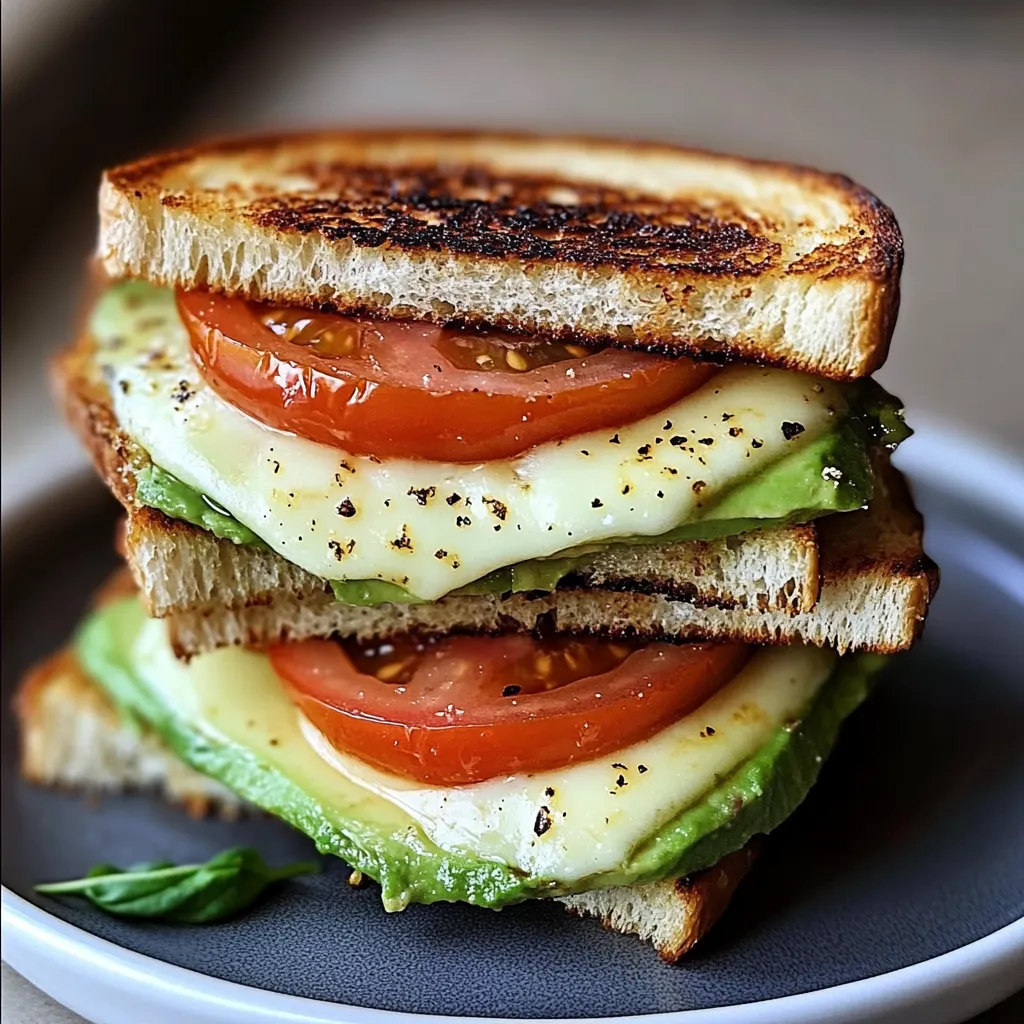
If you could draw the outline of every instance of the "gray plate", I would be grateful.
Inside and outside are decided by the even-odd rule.
[[[97,804],[69,795],[32,789],[17,779],[15,731],[7,713],[3,733],[3,884],[58,918],[130,950],[207,975],[275,992],[368,1007],[436,1014],[547,1017],[626,1015],[724,1006],[804,993],[884,974],[957,949],[1024,917],[1024,540],[1013,519],[938,484],[918,483],[916,496],[929,522],[928,551],[943,567],[943,582],[923,643],[893,664],[873,697],[851,720],[816,789],[794,817],[774,834],[724,920],[680,967],[666,967],[645,944],[572,919],[555,906],[534,903],[495,913],[462,906],[413,907],[401,915],[384,915],[376,889],[350,890],[342,863],[325,858],[323,875],[290,883],[249,915],[227,925],[185,928],[113,920],[80,903],[44,900],[31,894],[33,882],[75,876],[97,861],[199,860],[230,844],[252,844],[272,863],[311,855],[310,842],[278,822],[263,818],[240,823],[198,822],[146,796],[109,798]],[[38,506],[5,533],[3,687],[6,702],[24,669],[64,641],[93,589],[115,563],[110,543],[116,509],[93,485],[84,484],[55,506]]]

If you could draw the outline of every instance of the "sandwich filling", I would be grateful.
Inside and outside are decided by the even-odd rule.
[[[506,338],[478,335],[412,339],[413,324],[387,328],[339,318],[327,322],[222,299],[200,302],[138,281],[109,287],[93,312],[90,328],[119,424],[139,449],[137,500],[241,543],[260,543],[334,585],[337,598],[355,603],[431,600],[450,594],[549,589],[597,549],[616,543],[661,543],[726,535],[864,506],[871,494],[870,445],[895,445],[906,433],[894,401],[870,383],[846,386],[791,372],[737,364],[716,371],[691,362],[609,351],[588,355],[561,344],[511,347]],[[505,370],[466,369],[480,360],[503,361]],[[427,350],[434,361],[426,371],[415,362]]]
[[[690,873],[710,865],[783,820],[805,796],[833,742],[840,722],[862,699],[883,658],[837,655],[801,645],[761,650],[682,648],[672,672],[684,697],[631,733],[619,709],[613,711],[622,729],[620,742],[609,741],[601,702],[631,691],[613,678],[626,667],[650,696],[658,686],[657,645],[628,651],[594,650],[567,675],[589,672],[546,690],[538,660],[558,650],[506,651],[500,639],[481,640],[475,651],[412,652],[420,659],[346,647],[341,654],[356,679],[348,679],[317,652],[224,649],[183,663],[174,658],[163,622],[147,619],[135,597],[109,603],[86,620],[77,637],[78,656],[86,670],[126,713],[160,734],[186,762],[309,834],[323,852],[336,854],[380,882],[385,907],[396,911],[411,902],[457,900],[497,907],[531,897],[551,896]],[[346,733],[305,699],[312,693],[337,716],[405,722],[405,737],[381,728],[376,746]],[[522,687],[537,699],[499,712],[486,696],[487,684]],[[575,712],[588,716],[607,740],[587,747],[583,728],[559,730],[558,720]],[[465,719],[479,760],[435,739]],[[542,719],[543,750],[525,746],[513,727]],[[417,682],[406,701],[395,692],[432,668],[447,677],[448,687]],[[405,665],[405,683],[381,679],[382,669]],[[377,688],[400,705],[383,711]],[[440,700],[446,703],[439,718],[428,710]],[[580,682],[588,684],[572,698],[564,693]],[[459,676],[457,664],[477,669]]]

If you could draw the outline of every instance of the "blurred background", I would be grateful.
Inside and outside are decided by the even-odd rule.
[[[400,122],[601,132],[663,139],[844,171],[879,194],[896,212],[906,240],[903,304],[891,358],[879,378],[910,405],[913,421],[940,420],[1019,451],[1024,443],[1024,116],[1024,11],[1021,4],[965,1],[957,4],[725,0],[719,3],[623,2],[324,2],[305,0],[4,0],[2,5],[3,167],[3,504],[36,480],[77,469],[85,460],[50,406],[44,372],[46,358],[74,331],[79,283],[93,240],[95,191],[101,168],[160,147],[218,133],[327,124]],[[47,1003],[5,1004],[4,1020],[70,1020]]]
[[[903,303],[892,356],[880,376],[921,418],[941,418],[1014,447],[1024,439],[1024,338],[1019,311],[1024,285],[1024,10],[1020,4],[988,2],[933,3],[685,2],[556,3],[526,2],[314,2],[270,0],[4,0],[3,15],[3,491],[9,495],[32,474],[76,466],[83,458],[49,407],[43,368],[47,354],[68,340],[75,318],[78,281],[93,239],[95,189],[101,168],[159,147],[217,133],[315,124],[400,122],[563,129],[653,137],[841,170],[875,190],[896,211],[906,239]]]

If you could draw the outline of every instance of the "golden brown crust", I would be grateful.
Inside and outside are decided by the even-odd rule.
[[[660,289],[668,307],[686,308],[693,288],[717,280],[729,283],[787,279],[827,282],[845,278],[868,284],[861,313],[863,359],[855,375],[866,375],[884,361],[898,309],[904,244],[892,211],[867,190],[843,176],[787,164],[734,157],[664,144],[572,136],[392,129],[270,135],[222,140],[154,156],[107,171],[106,184],[141,205],[201,217],[227,214],[241,225],[280,237],[318,237],[328,242],[412,254],[447,254],[480,262],[518,262],[528,269],[555,266],[627,275],[637,286]],[[674,161],[715,161],[727,171],[757,175],[801,189],[846,215],[842,230],[823,231],[807,249],[784,251],[780,239],[812,224],[805,211],[784,225],[775,221],[788,207],[770,194],[760,210],[755,200],[742,204],[704,185],[684,192],[620,187],[587,178],[585,170],[563,175],[504,168],[499,154],[554,146],[571,153],[620,159],[631,154]],[[673,326],[675,314],[667,310],[636,329],[596,329],[580,323],[545,324],[544,333],[564,340],[693,355],[701,359],[759,359],[796,369],[815,369],[797,355],[744,337],[685,337]],[[458,326],[493,327],[532,334],[537,328],[529,313],[463,310],[457,317],[445,307],[397,309],[390,297],[340,292],[327,301],[312,288],[219,280],[216,288],[239,295],[388,318],[413,316]],[[275,184],[203,189],[189,179],[193,167],[220,159],[237,159],[249,167],[274,166]],[[157,284],[203,285],[202,271],[195,267],[190,280],[166,280],[157,269],[147,273]]]
[[[825,517],[819,524],[822,576],[841,586],[868,573],[904,583],[908,588],[907,611],[916,623],[912,639],[916,640],[923,626],[928,607],[938,588],[940,580],[940,568],[923,550],[924,520],[914,504],[907,480],[885,459],[878,459],[875,466],[876,484],[876,502],[884,502],[887,513],[884,532],[877,538],[874,546],[867,549],[863,541],[870,519],[870,510]]]
[[[145,459],[119,429],[105,384],[97,380],[93,371],[93,344],[84,333],[73,346],[57,356],[51,363],[51,380],[56,398],[72,428],[86,449],[98,473],[121,503],[127,508],[133,507],[136,482],[134,471],[144,465]]]
[[[661,959],[669,963],[676,963],[704,936],[708,933],[727,908],[737,888],[754,863],[760,843],[752,842],[742,849],[728,855],[715,865],[690,877],[678,878],[674,883],[674,889],[680,901],[686,904],[692,916],[693,924],[686,934],[674,945],[658,948]]]
[[[155,751],[154,740],[140,738],[133,727],[126,727],[117,710],[103,691],[87,677],[71,646],[62,649],[30,669],[16,692],[13,707],[20,733],[19,769],[22,777],[30,783],[93,794],[111,789],[110,779],[82,777],[80,770],[69,772],[63,762],[66,757],[76,757],[60,749],[60,741],[69,737],[68,729],[88,720],[94,728],[100,722],[102,734],[112,736],[127,729],[131,739],[120,742],[119,750],[148,743]],[[238,817],[240,806],[234,798],[221,800],[203,791],[202,784],[190,783],[191,771],[177,764],[163,784],[164,795],[194,818],[204,818],[215,812],[229,821]],[[124,573],[118,571],[105,583],[95,598],[99,604],[115,599],[131,589],[125,582]],[[168,763],[174,763],[174,755],[167,752]]]
[[[45,782],[36,752],[37,748],[30,735],[39,719],[41,702],[45,689],[60,677],[67,677],[75,686],[80,679],[84,681],[78,666],[77,659],[69,648],[62,648],[31,668],[16,691],[12,705],[12,709],[19,723],[22,739],[19,753],[20,773],[29,782]]]
[[[315,182],[315,197],[273,192],[245,207],[244,215],[263,225],[304,234],[317,231],[330,239],[349,238],[362,247],[389,243],[408,250],[445,248],[460,254],[499,259],[558,260],[585,266],[611,266],[636,273],[680,269],[699,275],[758,276],[777,264],[779,246],[768,239],[763,226],[732,203],[700,196],[666,201],[662,197],[585,184],[578,179],[492,173],[484,163],[445,168],[418,163],[387,165],[341,161],[325,165],[306,161],[288,169]],[[482,137],[496,144],[527,144],[541,140],[571,146],[613,145],[621,149],[676,157],[721,159],[747,170],[785,175],[808,187],[833,193],[855,212],[855,224],[864,240],[856,244],[823,244],[786,268],[787,273],[821,276],[858,276],[886,282],[902,266],[902,237],[891,210],[870,192],[847,177],[790,164],[728,156],[700,149],[623,139],[445,130],[391,130],[283,134],[225,139],[154,156],[112,169],[106,176],[118,189],[156,197],[167,207],[202,206],[201,195],[166,195],[166,185],[176,170],[201,158],[281,149],[326,138],[344,138],[355,152],[368,143],[401,145],[406,139],[471,142]],[[559,201],[560,194],[576,196],[572,202]]]
[[[713,866],[688,877],[615,890],[623,894],[623,900],[602,900],[599,892],[593,900],[586,898],[564,900],[570,913],[581,917],[596,916],[605,928],[612,931],[639,934],[653,944],[664,962],[674,965],[693,948],[711,929],[727,908],[737,888],[752,866],[760,849],[761,837],[756,837],[746,847],[726,856]],[[636,903],[648,910],[647,915],[625,912],[624,908]]]

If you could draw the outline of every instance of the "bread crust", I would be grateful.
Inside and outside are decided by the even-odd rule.
[[[27,782],[95,795],[133,789],[154,789],[197,819],[214,813],[225,819],[237,819],[243,805],[228,789],[187,767],[154,735],[125,722],[107,696],[86,676],[72,649],[65,647],[32,669],[17,690],[13,708],[20,728],[20,773]],[[124,580],[116,574],[101,602],[124,591]]]
[[[155,156],[107,171],[102,186],[99,255],[110,273],[142,275],[157,283],[207,288],[245,297],[382,317],[415,318],[457,326],[489,327],[595,345],[611,345],[719,360],[742,358],[841,378],[864,376],[883,362],[898,310],[903,243],[895,217],[876,196],[844,176],[663,144],[570,136],[392,129],[306,133],[223,140]],[[474,276],[496,281],[517,298],[508,306],[469,283]],[[601,281],[620,298],[599,316]],[[234,228],[219,235],[211,225],[228,219]],[[413,277],[437,294],[410,291]],[[564,299],[575,290],[587,309]],[[315,268],[301,265],[316,247]],[[289,260],[297,261],[291,275],[280,268]],[[189,237],[188,255],[175,239]],[[218,185],[205,187],[212,167]]]
[[[691,876],[640,885],[603,890],[560,899],[569,911],[581,917],[595,916],[607,930],[637,935],[652,944],[666,963],[676,964],[706,935],[726,910],[738,886],[752,867],[760,848],[760,836],[742,849],[729,854],[715,865]]]

